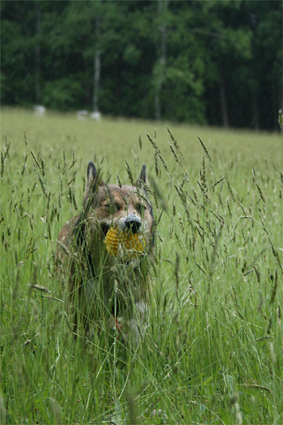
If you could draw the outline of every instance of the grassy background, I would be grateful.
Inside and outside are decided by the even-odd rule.
[[[48,114],[40,119],[28,111],[3,109],[1,113],[1,173],[0,177],[1,267],[0,273],[1,295],[1,358],[0,423],[17,423],[72,424],[76,423],[153,424],[197,423],[218,424],[279,424],[283,421],[282,268],[283,258],[282,231],[282,139],[280,135],[238,131],[226,131],[208,128],[168,125],[173,137],[167,132],[167,125],[148,122],[104,119],[99,123],[88,120],[79,122],[74,115]],[[88,160],[102,164],[105,179],[111,174],[110,181],[116,184],[118,174],[123,183],[129,183],[124,160],[129,162],[133,174],[138,176],[142,164],[147,163],[154,193],[154,210],[157,221],[163,211],[157,230],[157,263],[153,275],[154,286],[149,326],[144,341],[137,349],[122,346],[120,341],[104,334],[87,345],[82,338],[75,342],[71,335],[64,303],[64,294],[54,274],[53,261],[57,235],[64,222],[81,210]],[[42,286],[45,290],[34,289],[31,285]]]

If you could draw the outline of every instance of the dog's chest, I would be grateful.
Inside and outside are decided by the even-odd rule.
[[[93,301],[98,299],[103,300],[104,304],[110,306],[116,302],[120,305],[129,306],[133,300],[137,301],[145,296],[146,290],[146,277],[142,271],[141,262],[137,259],[134,260],[128,263],[122,263],[113,258],[108,256],[104,263],[104,267],[99,269],[98,274],[93,270],[87,283],[86,294],[88,301],[92,300]]]

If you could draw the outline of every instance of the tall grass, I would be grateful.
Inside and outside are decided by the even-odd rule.
[[[48,116],[36,122],[28,112],[6,110],[2,115],[3,127],[0,176],[1,268],[1,367],[0,412],[1,423],[53,423],[171,424],[175,423],[240,424],[279,424],[283,421],[282,298],[282,211],[283,182],[282,171],[282,142],[278,135],[218,131],[210,129],[170,126],[170,131],[150,123],[107,120],[99,124],[75,122],[68,116]],[[115,183],[117,174],[122,183],[128,183],[129,168],[134,177],[144,161],[148,164],[150,172],[150,188],[156,223],[156,262],[152,269],[153,289],[149,326],[139,347],[124,346],[119,339],[98,332],[90,342],[72,337],[65,302],[65,294],[54,272],[54,255],[58,233],[64,222],[81,210],[87,163],[90,159],[102,164],[106,177]]]

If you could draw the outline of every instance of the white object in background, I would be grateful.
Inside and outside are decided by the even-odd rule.
[[[84,110],[78,110],[76,114],[78,119],[80,120],[84,120],[86,119],[88,115],[88,111]]]
[[[43,117],[46,111],[46,108],[44,106],[40,105],[35,105],[34,108],[34,115],[42,117],[42,115]]]
[[[98,112],[95,112],[91,113],[91,118],[96,121],[99,122],[101,120],[101,116],[100,112],[96,111]]]

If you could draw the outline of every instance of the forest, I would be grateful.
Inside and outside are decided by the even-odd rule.
[[[277,129],[278,110],[282,107],[282,1],[233,1],[229,0],[213,1],[179,1],[169,0],[147,1],[1,1],[1,105],[29,107],[39,104],[53,110],[68,111],[83,109],[107,115],[161,120],[237,128],[250,128],[269,131]]]

